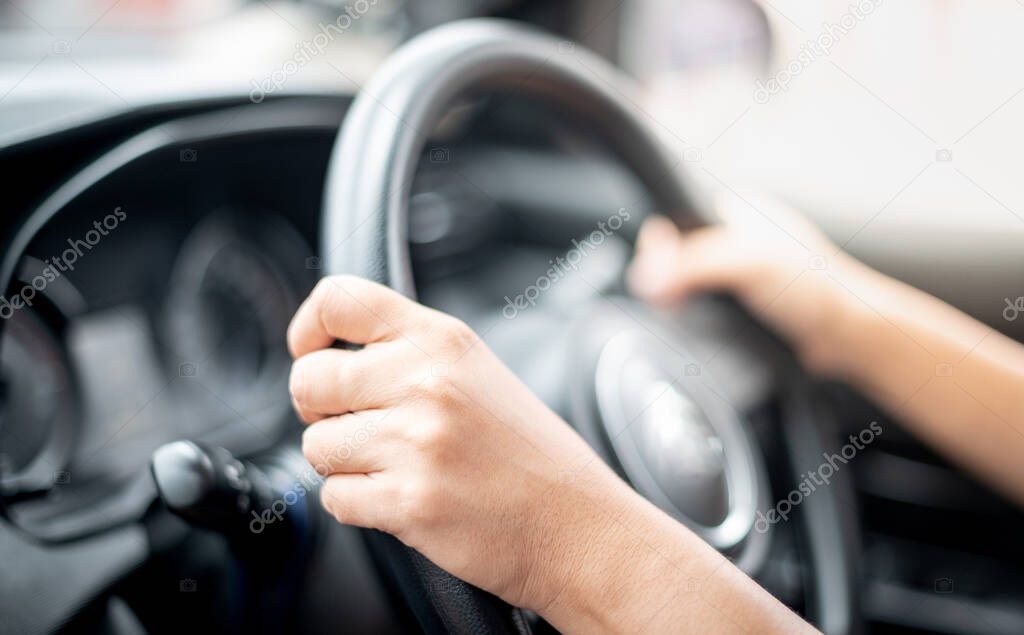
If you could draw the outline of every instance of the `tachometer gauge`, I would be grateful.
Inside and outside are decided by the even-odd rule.
[[[74,382],[64,349],[52,330],[30,307],[20,307],[5,321],[0,349],[0,373],[3,406],[0,410],[0,486],[5,497],[15,497],[43,491],[67,479],[65,470],[71,450],[77,401]]]
[[[295,231],[282,220],[272,216],[255,214],[242,218],[238,215],[223,213],[208,218],[195,228],[178,254],[167,300],[168,349],[173,355],[171,371],[203,389],[198,394],[245,418],[253,411],[288,407],[286,386],[289,362],[285,341],[285,332],[305,283],[296,279],[295,268],[302,269],[309,250]]]

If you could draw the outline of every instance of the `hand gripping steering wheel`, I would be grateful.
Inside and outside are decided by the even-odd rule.
[[[644,184],[658,209],[671,210],[680,226],[693,227],[705,224],[679,169],[620,90],[626,80],[605,61],[578,47],[569,47],[553,38],[504,21],[479,19],[442,26],[412,40],[392,56],[362,90],[345,118],[328,170],[324,205],[321,247],[327,274],[355,274],[387,285],[412,298],[416,297],[408,240],[409,200],[413,177],[432,129],[455,101],[484,91],[527,96],[562,112],[568,112],[602,135],[604,143]],[[389,535],[369,530],[368,541],[427,633],[527,633],[530,629],[521,612],[492,595],[459,580]]]

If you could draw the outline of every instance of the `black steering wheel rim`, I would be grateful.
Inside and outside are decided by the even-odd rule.
[[[600,130],[609,149],[641,180],[659,209],[670,211],[682,226],[703,225],[702,207],[695,205],[677,161],[673,159],[620,88],[628,83],[625,77],[596,55],[513,23],[494,19],[472,19],[440,27],[413,40],[396,52],[363,88],[346,117],[328,168],[322,234],[323,257],[327,273],[354,273],[383,283],[415,299],[407,236],[409,194],[419,157],[435,124],[454,101],[478,91],[503,91],[528,96],[567,112]]]
[[[676,212],[680,225],[694,226],[702,224],[677,165],[618,88],[625,79],[597,56],[555,39],[500,20],[479,19],[443,26],[415,39],[396,52],[361,91],[347,115],[331,157],[325,194],[321,247],[327,274],[351,273],[386,284],[411,298],[416,298],[407,236],[409,199],[414,173],[431,131],[453,101],[479,91],[505,91],[527,96],[568,112],[607,133],[604,142],[645,185],[659,208]],[[426,632],[513,633],[529,630],[521,615],[502,601],[455,578],[392,537],[370,531],[370,542],[396,579],[400,590]]]
[[[453,103],[480,90],[525,95],[567,113],[601,133],[603,142],[646,187],[656,208],[667,211],[682,228],[706,225],[709,207],[696,205],[682,170],[653,133],[641,111],[620,91],[629,81],[602,59],[573,45],[505,21],[480,18],[447,25],[417,37],[393,55],[361,91],[345,119],[328,168],[321,233],[321,252],[327,274],[354,274],[385,284],[411,298],[416,297],[408,240],[409,201],[414,175],[431,131]],[[427,633],[523,633],[529,628],[519,612],[497,598],[455,578],[394,538],[371,530],[368,539]],[[850,606],[847,602],[838,623],[846,624]],[[846,595],[850,580],[837,581]]]

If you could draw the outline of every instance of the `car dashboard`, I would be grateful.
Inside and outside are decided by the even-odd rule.
[[[283,338],[290,317],[319,275],[319,261],[313,248],[323,170],[339,119],[338,105],[302,109],[280,108],[281,126],[271,124],[274,115],[261,110],[258,122],[231,110],[153,129],[112,150],[54,192],[32,213],[42,225],[18,267],[19,288],[11,291],[10,320],[3,339],[3,368],[8,379],[2,438],[4,465],[3,487],[9,511],[18,522],[49,539],[64,539],[102,529],[134,511],[114,492],[122,488],[146,490],[148,457],[159,444],[179,438],[192,438],[247,454],[276,443],[292,420],[286,394],[289,360]]]
[[[3,219],[6,271],[14,281],[4,298],[1,356],[3,384],[0,424],[0,500],[3,553],[19,554],[18,576],[3,580],[4,612],[31,601],[31,588],[60,588],[53,603],[18,611],[13,630],[54,630],[72,614],[71,630],[94,628],[96,591],[127,599],[152,633],[191,627],[201,615],[183,594],[156,606],[140,591],[161,576],[195,585],[195,564],[181,554],[198,552],[226,564],[200,582],[206,589],[217,576],[232,577],[228,545],[160,518],[149,463],[155,449],[174,440],[189,439],[245,457],[267,456],[282,446],[297,447],[302,430],[286,392],[290,362],[284,334],[294,311],[325,271],[319,228],[325,172],[350,97],[308,95],[272,99],[260,104],[216,99],[129,111],[7,147],[0,154],[4,173],[18,175],[9,195],[14,212]],[[610,197],[642,197],[640,187],[601,157],[580,149],[567,161],[551,150],[567,143],[557,124],[517,101],[481,99],[454,111],[454,132],[441,131],[425,156],[411,196],[410,240],[424,299],[486,329],[480,317],[503,304],[494,276],[529,275],[528,264],[552,248],[531,245],[537,222],[555,205],[564,224],[551,230],[568,241]],[[316,545],[333,586],[347,589],[353,605],[310,597],[308,632],[332,631],[328,624],[346,624],[361,632],[389,632],[395,620],[356,530],[339,527]],[[556,193],[564,179],[597,179],[604,184],[564,201]],[[527,331],[493,335],[521,343],[531,327],[523,320]],[[86,571],[76,584],[62,584],[70,568]],[[479,112],[504,125],[475,127]],[[453,163],[463,177],[451,178]]]
[[[187,437],[252,457],[302,434],[286,393],[289,363],[284,337],[289,318],[324,271],[325,248],[320,242],[321,201],[330,154],[351,97],[292,96],[255,105],[235,100],[197,101],[129,112],[0,150],[0,166],[11,180],[11,214],[3,219],[4,266],[17,280],[0,305],[3,406],[0,416],[0,494],[7,530],[48,546],[82,545],[81,575],[119,585],[116,595],[133,598],[132,581],[190,580],[168,563],[123,582],[137,561],[118,571],[113,554],[154,549],[171,529],[147,526],[145,536],[126,528],[151,514],[155,490],[147,467],[153,450],[167,442]],[[611,209],[644,199],[641,186],[564,121],[514,100],[480,100],[457,106],[427,147],[412,191],[409,236],[422,300],[468,321],[549,405],[569,390],[563,378],[547,375],[570,335],[575,307],[615,286],[604,272],[620,270],[630,256],[627,243],[615,240],[587,262],[587,285],[562,284],[542,308],[514,321],[500,317],[508,298],[496,290],[525,288],[570,239],[587,231]],[[1006,599],[1014,581],[1014,567],[998,559],[1017,535],[1021,517],[887,423],[885,437],[857,460],[851,508],[860,513],[864,620],[880,632],[962,632],[981,619],[996,632],[1014,632],[1024,618]],[[787,491],[778,431],[782,405],[764,397],[780,379],[750,372],[759,365],[732,353],[731,330],[712,316],[694,327],[713,356],[727,396],[754,420],[777,494]],[[373,566],[357,558],[358,538],[333,547],[346,573],[332,578],[351,600],[310,614],[310,631],[332,632],[331,624],[346,623],[359,633],[393,628],[380,589],[364,596]],[[4,599],[27,601],[24,587],[57,585],[55,604],[89,603],[71,584],[58,585],[68,566],[6,537],[1,553],[23,552],[13,566],[34,571],[33,583],[0,579]],[[801,609],[800,529],[777,531],[762,584],[790,605]],[[822,391],[844,432],[885,416],[842,386],[825,386]],[[158,608],[135,595],[132,605],[158,633],[188,627],[189,593],[179,593]],[[957,585],[956,607],[945,589],[946,580]],[[988,581],[968,574],[974,569],[988,572]]]

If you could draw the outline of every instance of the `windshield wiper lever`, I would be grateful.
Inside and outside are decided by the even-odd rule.
[[[266,473],[252,462],[239,460],[224,448],[204,446],[191,441],[178,441],[162,445],[152,454],[151,471],[160,497],[168,509],[191,524],[220,533],[226,536],[234,548],[245,550],[249,544],[263,551],[273,542],[297,538],[294,534],[298,527],[286,506],[274,504],[282,499],[283,494],[277,493]],[[279,522],[271,523],[264,522],[271,513],[280,515]],[[285,508],[285,513],[277,514],[279,508]],[[273,546],[286,546],[279,543]]]

